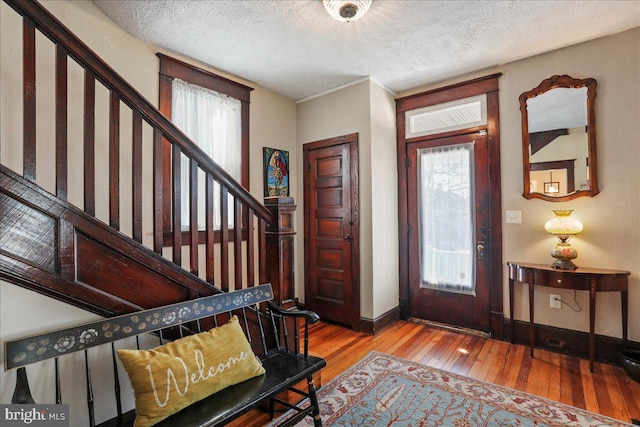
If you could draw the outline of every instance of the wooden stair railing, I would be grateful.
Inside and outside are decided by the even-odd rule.
[[[119,272],[120,287],[132,286],[156,266],[163,265],[159,275],[170,274],[171,280],[182,281],[189,290],[184,297],[193,298],[216,292],[251,287],[258,283],[272,283],[276,303],[283,306],[293,302],[293,215],[295,206],[292,198],[265,199],[265,207],[199,148],[137,91],[39,3],[32,0],[3,0],[22,17],[23,138],[22,145],[3,136],[3,142],[22,149],[23,165],[22,178],[4,166],[1,170],[0,205],[0,233],[9,233],[14,240],[4,239],[0,248],[0,277],[75,304],[79,304],[87,290],[111,295],[112,290],[89,286],[78,277],[77,253],[96,256],[94,264],[100,264],[100,256],[113,261],[111,273],[124,254],[129,263],[125,272]],[[69,86],[79,82],[84,92],[82,135],[82,209],[88,216],[100,218],[99,206],[108,206],[108,231],[100,221],[89,219],[69,203],[71,190],[70,173],[69,156]],[[54,73],[55,77],[55,117],[38,117],[36,113],[36,96],[40,89],[36,84],[36,35],[40,31],[55,47]],[[36,153],[46,141],[36,139],[38,120],[54,120],[55,184],[56,200],[50,200],[47,193],[21,179],[36,183],[37,170]],[[163,209],[165,197],[171,200],[172,236],[171,258],[174,264],[187,270],[184,280],[173,276],[176,272],[147,251],[163,255]],[[181,155],[189,158],[189,225],[187,234],[181,214]],[[107,156],[97,155],[100,139],[96,137],[96,122],[101,108],[108,112]],[[162,144],[171,144],[171,194],[163,194]],[[123,301],[131,292],[122,292],[110,300],[112,306],[98,307],[91,303],[83,306],[99,313],[121,313]],[[47,221],[51,239],[41,246],[28,233],[36,233]],[[119,248],[115,254],[105,250],[96,251],[86,240],[87,235],[98,243],[109,241],[108,249]],[[65,280],[81,285],[76,295],[65,298]],[[76,63],[85,74],[78,82],[72,78],[69,65]],[[163,304],[182,299],[184,295],[169,292],[157,302]],[[131,168],[126,170],[120,160],[125,149],[131,152]],[[130,110],[130,141],[122,137],[121,124],[129,121]],[[144,231],[153,228],[153,242],[143,246]],[[108,105],[99,105],[98,95],[104,88],[108,93]],[[25,226],[16,226],[25,211],[33,221]],[[125,231],[120,225],[130,209],[131,226]],[[143,223],[144,212],[153,212],[153,225]],[[47,215],[47,206],[59,206],[59,215]],[[130,201],[122,184],[130,178]],[[97,188],[97,183],[108,189],[104,196]],[[214,219],[215,204],[220,206],[220,215]],[[98,171],[109,170],[108,177],[102,178]],[[35,244],[35,249],[24,250],[24,244]],[[132,266],[151,263],[138,271]],[[204,215],[193,208],[204,205]],[[216,187],[221,196],[214,201]],[[189,235],[188,241],[183,242],[183,235]],[[204,244],[198,240],[204,234]]]
[[[0,164],[0,277],[13,283],[107,317],[155,307],[220,292],[211,285],[89,215],[69,203],[54,196]]]

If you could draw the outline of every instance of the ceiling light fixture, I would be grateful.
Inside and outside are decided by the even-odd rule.
[[[323,0],[324,7],[331,16],[335,19],[342,22],[348,22],[356,20],[362,17],[368,10],[373,0]]]

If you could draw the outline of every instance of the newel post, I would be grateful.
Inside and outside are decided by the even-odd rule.
[[[296,206],[292,197],[269,197],[264,199],[264,206],[271,211],[276,219],[275,224],[267,224],[266,231],[266,257],[267,279],[272,285],[275,303],[287,308],[295,306],[294,255],[294,239],[295,233],[293,223]]]

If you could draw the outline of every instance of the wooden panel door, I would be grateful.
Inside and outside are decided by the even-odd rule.
[[[304,145],[305,249],[305,303],[308,308],[316,312],[324,319],[359,328],[359,276],[357,271],[358,253],[357,184],[357,135],[343,136]]]
[[[408,146],[409,167],[407,180],[409,195],[410,248],[409,261],[410,316],[488,332],[490,328],[490,273],[488,261],[490,257],[489,220],[489,198],[488,151],[486,134],[474,133],[413,143]]]

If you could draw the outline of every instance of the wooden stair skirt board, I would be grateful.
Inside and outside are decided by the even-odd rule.
[[[589,359],[589,333],[580,331],[571,330],[545,325],[535,324],[535,348],[538,348],[585,359]],[[623,342],[621,338],[612,337],[600,335],[595,335],[595,360],[602,362],[616,365],[620,365],[620,357],[618,353],[623,347]],[[515,343],[529,346],[529,322],[515,320]],[[629,341],[628,347],[640,349],[640,342]],[[510,321],[505,318],[505,330],[510,331]]]

